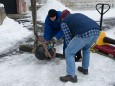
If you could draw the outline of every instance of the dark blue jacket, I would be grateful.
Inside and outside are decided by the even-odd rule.
[[[48,41],[52,39],[53,37],[57,37],[55,38],[60,39],[63,35],[63,33],[60,26],[61,22],[60,18],[61,16],[61,12],[59,11],[57,11],[58,15],[56,16],[56,20],[55,21],[51,21],[47,15],[45,22],[44,35],[44,39]]]
[[[82,14],[78,13],[73,13],[75,14],[69,14],[64,18],[63,22],[65,22],[68,26],[70,30],[70,31],[74,37],[74,35],[79,35],[94,29],[98,29],[99,31],[99,26],[95,21],[88,17]]]

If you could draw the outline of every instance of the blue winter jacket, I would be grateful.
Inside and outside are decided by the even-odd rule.
[[[53,37],[57,37],[55,38],[60,39],[63,35],[63,33],[60,26],[61,22],[60,16],[61,18],[61,12],[59,11],[57,11],[58,15],[56,16],[56,20],[55,21],[51,21],[47,15],[45,22],[44,35],[44,39],[48,41],[51,40]]]
[[[76,13],[72,14],[68,14],[64,19],[63,22],[67,24],[69,28],[71,33],[72,33],[73,36],[78,35],[80,35],[84,33],[94,29],[98,29],[99,30],[100,29],[99,26],[95,21],[88,17],[80,13]]]
[[[55,21],[51,21],[47,15],[45,22],[44,35],[44,39],[48,41],[50,41],[53,37],[57,37],[55,38],[59,39],[64,35],[62,30],[61,29],[60,25],[61,23],[61,18],[60,20],[61,14],[63,12],[57,11],[58,14],[56,20]],[[65,38],[64,41],[63,46],[64,44],[63,49],[63,54],[65,50],[66,46],[67,48],[67,43],[66,45]]]

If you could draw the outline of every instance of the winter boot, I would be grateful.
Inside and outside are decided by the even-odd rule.
[[[77,81],[77,76],[75,75],[76,76],[67,75],[65,76],[60,77],[60,79],[62,82],[66,82],[70,81],[74,83],[78,82]]]
[[[82,67],[78,67],[78,71],[84,74],[84,75],[88,75],[88,69],[83,69]]]

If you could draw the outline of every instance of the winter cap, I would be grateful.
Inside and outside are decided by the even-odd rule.
[[[57,11],[54,9],[50,9],[48,12],[48,16],[51,17],[57,16]]]
[[[65,10],[62,12],[61,19],[66,18],[64,17],[70,13],[70,11],[66,10]]]

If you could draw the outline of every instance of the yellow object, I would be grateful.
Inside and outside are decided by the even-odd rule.
[[[109,43],[104,43],[103,40],[104,36],[105,38],[106,36],[105,32],[101,31],[99,36],[96,42],[96,45],[107,45]]]
[[[90,51],[93,51],[91,52],[95,53],[95,48],[93,48],[97,45],[95,43],[91,46]]]

